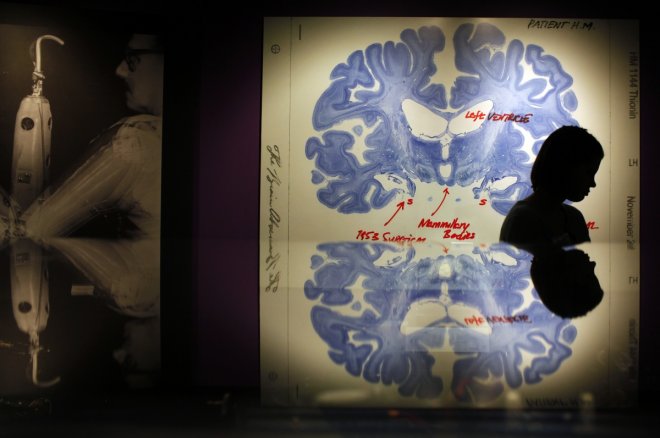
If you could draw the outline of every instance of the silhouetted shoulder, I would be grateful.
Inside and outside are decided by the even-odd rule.
[[[507,215],[502,226],[500,236],[500,241],[515,244],[542,243],[550,239],[550,236],[545,236],[542,227],[539,226],[542,220],[542,218],[538,211],[527,200],[522,200],[515,204]]]
[[[531,202],[524,200],[516,203],[509,212],[502,226],[500,236],[501,241],[517,245],[554,245],[565,246],[590,241],[585,219],[579,210],[570,205],[562,204],[562,210],[564,214],[563,222],[558,228],[555,224],[549,223],[549,219],[542,214]]]
[[[576,244],[590,241],[589,235],[585,219],[581,212],[576,208],[570,205],[563,204],[563,208],[566,216],[566,230],[569,235],[571,240],[570,244]]]

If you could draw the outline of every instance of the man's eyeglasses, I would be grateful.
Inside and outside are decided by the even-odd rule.
[[[164,52],[159,49],[126,49],[124,59],[130,72],[135,72],[137,67],[141,60],[141,55],[150,54],[161,54]]]

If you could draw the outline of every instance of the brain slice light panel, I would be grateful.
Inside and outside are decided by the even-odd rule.
[[[314,302],[311,312],[312,326],[328,347],[328,358],[354,376],[359,376],[374,384],[396,385],[401,395],[427,399],[438,397],[448,389],[456,401],[468,403],[487,403],[500,397],[506,388],[517,388],[524,384],[535,384],[558,370],[563,361],[573,354],[570,346],[578,335],[575,326],[549,312],[533,294],[530,300],[524,295],[533,293],[528,290],[530,255],[500,243],[486,250],[476,249],[470,254],[432,258],[416,258],[414,248],[384,244],[350,243],[322,243],[312,258],[313,279],[306,281],[304,289],[306,298]],[[446,382],[433,370],[436,365],[451,370],[451,382]],[[450,352],[455,354],[443,355],[437,352]]]
[[[312,123],[319,136],[308,138],[305,149],[307,158],[314,161],[313,183],[319,185],[317,196],[321,203],[342,213],[364,213],[387,206],[400,192],[414,197],[417,182],[472,188],[475,198],[488,194],[493,208],[500,214],[506,214],[515,202],[531,193],[529,174],[534,157],[545,137],[561,125],[579,125],[571,114],[577,107],[577,97],[571,89],[572,77],[562,69],[561,62],[538,46],[515,40],[508,42],[500,29],[489,23],[459,25],[450,42],[439,27],[423,27],[418,30],[407,29],[402,32],[400,42],[375,43],[349,55],[346,62],[336,66],[330,74],[332,82],[316,102]],[[445,50],[446,44],[453,44],[456,69],[460,74],[452,84],[434,83],[434,75],[444,66],[434,64],[434,55]],[[349,132],[335,127],[346,122],[354,123],[355,127]],[[365,151],[356,151],[357,139],[365,145]]]

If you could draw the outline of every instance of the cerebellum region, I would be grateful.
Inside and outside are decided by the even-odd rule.
[[[359,376],[374,384],[397,385],[400,395],[428,399],[440,397],[448,383],[455,401],[469,404],[488,403],[501,396],[506,387],[517,388],[524,384],[535,384],[555,372],[572,353],[570,346],[578,334],[575,326],[549,312],[538,299],[535,292],[528,291],[530,258],[529,254],[504,244],[494,245],[487,249],[474,248],[472,253],[431,258],[416,256],[415,248],[388,244],[342,242],[321,244],[312,259],[313,278],[305,282],[305,297],[315,303],[311,311],[311,321],[316,332],[328,346],[329,359],[353,376]],[[451,382],[447,383],[433,370],[435,366],[452,370]],[[488,320],[489,324],[470,326],[470,320]],[[452,355],[437,355],[438,351],[450,351]],[[506,315],[511,317],[494,319],[493,315]],[[436,360],[452,362],[436,364]],[[533,296],[525,300],[525,293]]]
[[[320,186],[316,195],[322,204],[343,213],[363,213],[389,205],[399,192],[412,197],[419,182],[451,186],[472,187],[475,199],[489,195],[491,207],[504,216],[516,201],[531,193],[529,177],[531,163],[544,138],[558,126],[579,124],[570,115],[578,106],[577,97],[571,89],[572,79],[563,69],[558,59],[545,53],[542,47],[513,40],[506,44],[505,33],[490,23],[466,24],[458,27],[453,36],[456,69],[461,73],[452,84],[433,83],[434,76],[443,66],[434,64],[434,56],[445,49],[445,35],[439,27],[423,27],[418,30],[406,29],[400,34],[401,42],[376,43],[350,54],[346,62],[335,66],[330,75],[331,83],[316,102],[311,123],[321,137],[311,137],[306,141],[305,155],[316,164],[311,181]],[[349,131],[338,130],[335,126],[348,121],[356,125]],[[479,120],[469,119],[478,110],[489,116]],[[356,139],[364,143],[364,151],[357,151]]]

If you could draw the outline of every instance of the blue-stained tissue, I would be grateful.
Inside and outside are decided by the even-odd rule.
[[[416,255],[415,247],[373,243],[336,242],[320,244],[311,261],[313,276],[304,285],[305,298],[313,302],[310,317],[315,331],[327,346],[329,359],[353,376],[358,376],[374,384],[396,385],[400,395],[425,399],[437,398],[448,389],[456,401],[469,404],[490,402],[501,396],[506,389],[535,384],[558,370],[563,362],[572,355],[571,345],[579,334],[570,320],[562,319],[545,308],[531,286],[529,274],[531,255],[506,244],[497,244],[487,248],[476,247],[464,254],[423,257]],[[451,370],[451,382],[444,382],[435,367]]]
[[[571,89],[573,81],[558,59],[544,52],[542,47],[515,39],[507,44],[505,34],[494,25],[484,22],[476,25],[468,23],[458,26],[449,43],[440,27],[424,27],[402,31],[398,42],[375,43],[349,54],[345,63],[337,64],[330,74],[331,83],[318,99],[313,113],[312,124],[318,135],[308,138],[305,147],[306,158],[314,161],[313,183],[318,185],[317,198],[324,205],[341,213],[365,213],[388,206],[401,191],[412,198],[419,182],[450,186],[472,187],[475,199],[488,192],[493,210],[505,215],[516,201],[532,193],[529,176],[533,160],[543,140],[560,125],[579,125],[570,113],[578,107],[578,98]],[[446,49],[447,44],[453,44],[454,66],[435,65],[434,56]],[[450,84],[438,83],[434,75],[448,66],[460,73]],[[351,128],[347,131],[339,129],[338,125],[348,121]],[[399,184],[382,184],[395,177]],[[358,152],[356,142],[365,143]],[[507,184],[493,184],[506,178]]]

